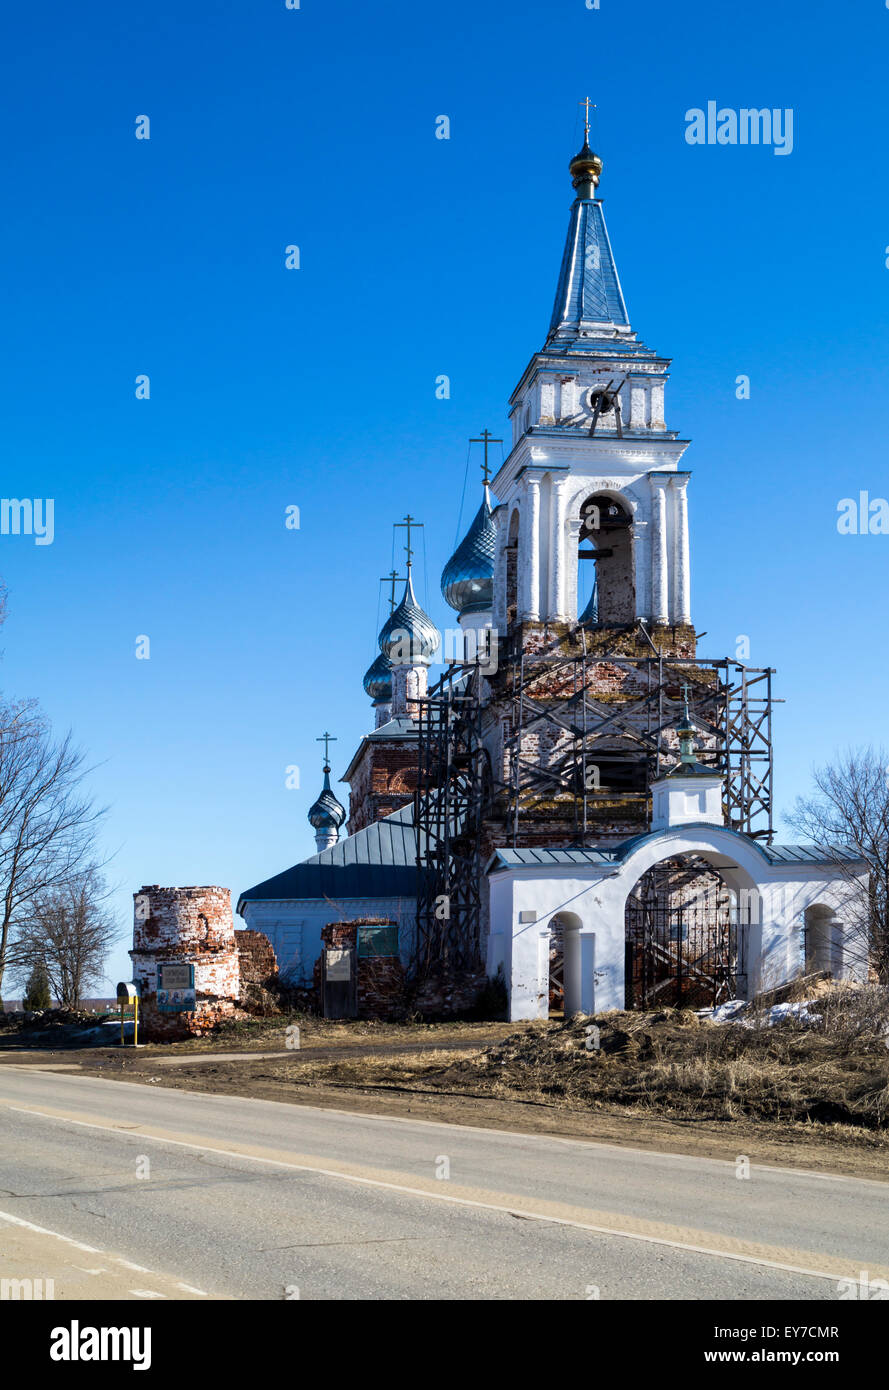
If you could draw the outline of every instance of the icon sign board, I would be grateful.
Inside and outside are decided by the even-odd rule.
[[[194,979],[194,965],[176,963],[174,964],[159,964],[157,968],[157,1009],[163,1013],[173,1013],[194,1011],[196,1007],[196,999]]]

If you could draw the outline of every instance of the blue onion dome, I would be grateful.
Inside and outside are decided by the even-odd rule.
[[[443,571],[441,582],[442,593],[447,603],[461,615],[490,611],[493,604],[493,577],[494,573],[496,529],[493,518],[488,487],[485,486],[483,500],[469,530]]]
[[[440,634],[430,619],[416,601],[409,565],[404,594],[401,601],[391,614],[379,635],[380,652],[390,661],[390,666],[402,665],[429,665],[440,644]]]
[[[390,701],[392,697],[392,663],[381,651],[364,676],[363,684],[365,691],[370,698],[376,702],[384,703]]]
[[[325,765],[323,790],[308,812],[308,821],[316,830],[323,829],[334,829],[339,830],[346,818],[346,813],[344,808],[339,802],[330,787],[329,777],[330,771],[329,765]]]

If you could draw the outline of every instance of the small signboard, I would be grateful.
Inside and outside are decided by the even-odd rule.
[[[352,950],[348,949],[327,948],[326,955],[326,980],[331,981],[349,981],[351,977]]]
[[[174,964],[159,964],[157,968],[157,1010],[162,1013],[174,1013],[195,1011],[196,1005],[196,998],[194,976],[194,965],[176,963]]]
[[[394,923],[377,925],[359,926],[357,934],[358,957],[395,957],[399,956],[398,926]]]

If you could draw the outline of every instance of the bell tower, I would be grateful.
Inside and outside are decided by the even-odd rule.
[[[691,627],[687,487],[690,475],[680,467],[688,442],[666,425],[665,391],[670,363],[640,342],[630,322],[598,192],[603,160],[590,149],[587,126],[583,147],[568,166],[575,192],[550,326],[543,348],[532,357],[511,397],[512,449],[491,484],[499,500],[493,619],[501,635],[520,626],[644,629],[643,643],[693,656],[694,633]]]

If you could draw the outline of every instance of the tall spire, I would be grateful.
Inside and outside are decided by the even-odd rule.
[[[630,334],[630,323],[606,227],[601,203],[596,194],[603,167],[602,159],[588,145],[588,113],[583,147],[570,162],[569,169],[577,195],[571,209],[569,226],[547,343],[547,351],[577,351]]]

